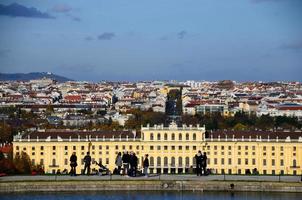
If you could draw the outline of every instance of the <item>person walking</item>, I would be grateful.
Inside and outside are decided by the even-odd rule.
[[[202,169],[205,176],[208,175],[207,170],[207,155],[205,151],[202,158]]]
[[[130,155],[129,156],[128,151],[125,151],[122,157],[123,167],[123,175],[128,175],[129,173],[129,169]]]
[[[197,176],[202,176],[202,165],[203,157],[201,151],[197,151],[199,152],[195,155],[196,165],[196,170]]]
[[[84,169],[83,173],[84,175],[87,168],[87,175],[91,174],[90,173],[91,158],[90,154],[88,151],[86,155],[84,158],[84,165],[85,163],[84,168]]]
[[[147,155],[146,153],[145,158],[143,162],[143,172],[146,177],[148,177],[148,172],[149,164],[148,153]]]
[[[121,153],[120,151],[117,156],[115,162],[116,167],[117,165],[117,174],[120,175],[121,173],[120,174],[121,170],[122,164],[123,163]]]
[[[75,152],[74,151],[70,158],[70,162],[71,170],[70,172],[71,176],[76,176],[76,172],[77,162],[77,157]]]

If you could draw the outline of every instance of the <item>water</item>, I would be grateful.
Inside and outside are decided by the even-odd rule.
[[[282,200],[286,199],[297,200],[301,200],[301,193],[278,193],[244,192],[236,192],[234,193],[226,192],[177,192],[173,191],[169,192],[151,191],[153,192],[145,191],[119,191],[121,192],[114,191],[110,192],[106,192],[68,193],[28,193],[6,194],[0,194],[0,199],[3,200],[221,200],[253,200],[257,199],[266,200]]]

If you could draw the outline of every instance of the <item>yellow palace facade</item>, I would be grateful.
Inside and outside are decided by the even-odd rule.
[[[150,165],[149,169],[150,173],[171,173],[173,174],[192,173],[195,167],[195,161],[194,156],[200,150],[207,153],[208,161],[208,167],[212,173],[221,174],[245,174],[251,172],[255,169],[261,174],[288,174],[297,175],[302,173],[302,132],[251,131],[224,131],[206,132],[205,127],[184,125],[179,127],[173,122],[167,127],[160,125],[141,127],[141,134],[130,131],[74,131],[66,130],[38,131],[23,135],[17,135],[14,139],[13,146],[15,154],[19,154],[23,151],[29,155],[33,164],[41,164],[44,168],[45,172],[54,173],[58,170],[62,171],[65,169],[70,170],[69,159],[72,153],[75,152],[78,159],[78,174],[83,167],[83,158],[89,150],[93,161],[101,162],[111,170],[115,169],[115,159],[118,152],[131,151],[135,152],[139,159],[139,166],[141,165],[144,155],[149,153],[149,159]],[[91,168],[97,168],[93,164]]]

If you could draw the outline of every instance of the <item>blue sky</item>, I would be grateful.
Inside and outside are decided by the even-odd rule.
[[[74,79],[91,81],[108,80],[165,80],[169,79],[180,80],[215,80],[230,79],[242,81],[262,80],[266,81],[277,80],[302,80],[302,1],[298,0],[149,0],[75,0],[71,1],[45,0],[10,1],[2,0],[0,10],[0,72],[6,73],[44,71],[48,71]],[[17,3],[18,10],[13,12],[8,8],[11,3]]]

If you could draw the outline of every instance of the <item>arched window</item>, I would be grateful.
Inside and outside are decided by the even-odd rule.
[[[154,136],[153,133],[150,133],[150,140],[154,140]]]
[[[179,157],[178,160],[178,166],[181,167],[182,167],[183,163],[182,162],[182,157]]]
[[[164,135],[164,140],[168,140],[168,137],[166,132]]]
[[[52,161],[52,165],[55,166],[56,166],[56,159],[53,159]]]
[[[161,140],[161,137],[159,132],[157,135],[157,140]]]
[[[186,133],[186,140],[189,140],[189,133]]]
[[[179,133],[179,139],[181,142],[182,138],[182,133]]]
[[[296,164],[296,159],[294,159],[293,162],[293,167],[296,167],[297,163]]]
[[[151,155],[150,160],[150,166],[154,166],[154,159]]]
[[[196,160],[194,156],[193,159],[193,166],[196,166]]]
[[[175,167],[175,157],[172,157],[171,160],[171,166],[174,167]]]
[[[190,166],[189,157],[186,157],[185,160],[186,167],[189,167]]]
[[[193,133],[193,140],[196,140],[196,133]]]
[[[161,165],[161,158],[159,157],[157,157],[157,166],[160,167]]]
[[[175,140],[175,135],[176,134],[172,133],[171,140]]]
[[[166,157],[164,157],[164,166],[167,167],[168,165],[168,158]]]

